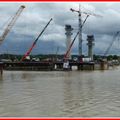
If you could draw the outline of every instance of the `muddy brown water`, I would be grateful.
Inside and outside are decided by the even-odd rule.
[[[64,72],[60,71],[54,72],[53,71],[49,72],[43,72],[21,71],[4,71],[3,75],[0,79],[0,117],[120,117],[120,67],[116,67],[116,68],[108,70],[102,71],[74,71]]]

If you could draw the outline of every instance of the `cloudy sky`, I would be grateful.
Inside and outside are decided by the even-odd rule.
[[[64,27],[65,29],[65,24],[69,24],[74,28],[72,38],[74,38],[76,31],[77,33],[78,27],[78,17],[77,13],[72,13],[69,8],[73,8],[77,10],[78,10],[79,6],[79,3],[72,2],[74,3],[0,3],[0,35],[1,35],[9,22],[16,12],[20,6],[21,5],[25,5],[26,7],[20,16],[10,32],[7,36],[3,43],[0,46],[0,53],[7,53],[5,52],[16,54],[24,54],[28,49],[31,45],[32,43],[50,19],[51,18],[53,18],[53,20],[44,33],[40,38],[35,48],[33,49],[32,54],[47,54],[56,53],[56,50],[59,46],[59,53],[65,53],[65,42],[66,38],[65,33]],[[101,15],[103,17],[100,17],[90,16],[87,20],[84,26],[83,31],[83,52],[86,56],[87,54],[86,37],[89,33],[89,35],[93,34],[95,38],[95,42],[94,51],[95,54],[103,54],[111,42],[113,38],[113,35],[118,31],[120,31],[120,3],[90,3],[86,2],[88,3],[80,3],[81,5],[82,11],[84,11],[89,13],[93,13]],[[120,50],[120,45],[119,38],[117,38],[112,47],[110,53],[113,54],[119,54]],[[72,53],[74,54],[78,54],[78,39],[76,39],[75,43],[72,49]],[[83,21],[85,19],[85,15],[83,13],[82,17]]]

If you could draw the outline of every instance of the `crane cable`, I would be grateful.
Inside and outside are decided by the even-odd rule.
[[[108,53],[113,44],[116,39],[117,36],[119,35],[120,31],[117,31],[115,35],[113,37],[112,41],[106,50],[103,56],[106,56]]]

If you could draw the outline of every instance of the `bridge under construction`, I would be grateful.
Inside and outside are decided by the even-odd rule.
[[[107,61],[101,60],[97,63],[94,61],[93,56],[93,47],[95,43],[95,40],[94,35],[87,35],[87,41],[88,51],[88,55],[85,59],[83,56],[82,49],[82,41],[83,43],[82,36],[82,30],[87,20],[90,16],[98,17],[102,17],[102,16],[92,13],[88,13],[84,11],[81,11],[81,7],[79,5],[79,10],[74,10],[72,7],[70,10],[78,14],[78,29],[72,41],[72,37],[73,33],[72,32],[74,29],[71,25],[67,24],[65,26],[66,44],[66,51],[64,55],[62,60],[60,61],[57,60],[57,54],[55,59],[51,61],[32,61],[27,59],[30,55],[32,51],[37,43],[39,39],[50,24],[51,23],[53,19],[51,17],[50,19],[43,29],[36,38],[29,49],[26,52],[19,61],[13,61],[1,62],[0,67],[1,65],[1,70],[5,69],[6,70],[72,70],[73,67],[77,67],[77,70],[94,70],[98,67],[100,69],[108,69],[108,66]],[[4,41],[6,37],[11,30],[17,20],[25,7],[26,6],[22,5],[20,7],[7,26],[0,38],[0,45]],[[77,38],[78,36],[78,57],[76,61],[72,60],[71,55],[71,51],[74,43]],[[117,37],[119,36],[119,32],[117,32],[113,38],[113,39],[110,45],[106,50],[104,54],[104,56],[108,53],[112,45],[116,38]],[[82,23],[82,14],[86,15],[85,19],[84,19]]]

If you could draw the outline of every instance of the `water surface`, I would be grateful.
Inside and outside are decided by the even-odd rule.
[[[117,68],[103,71],[74,71],[64,72],[60,71],[54,72],[53,71],[49,72],[43,72],[21,71],[4,71],[3,75],[0,79],[0,117],[120,117],[120,67]]]

